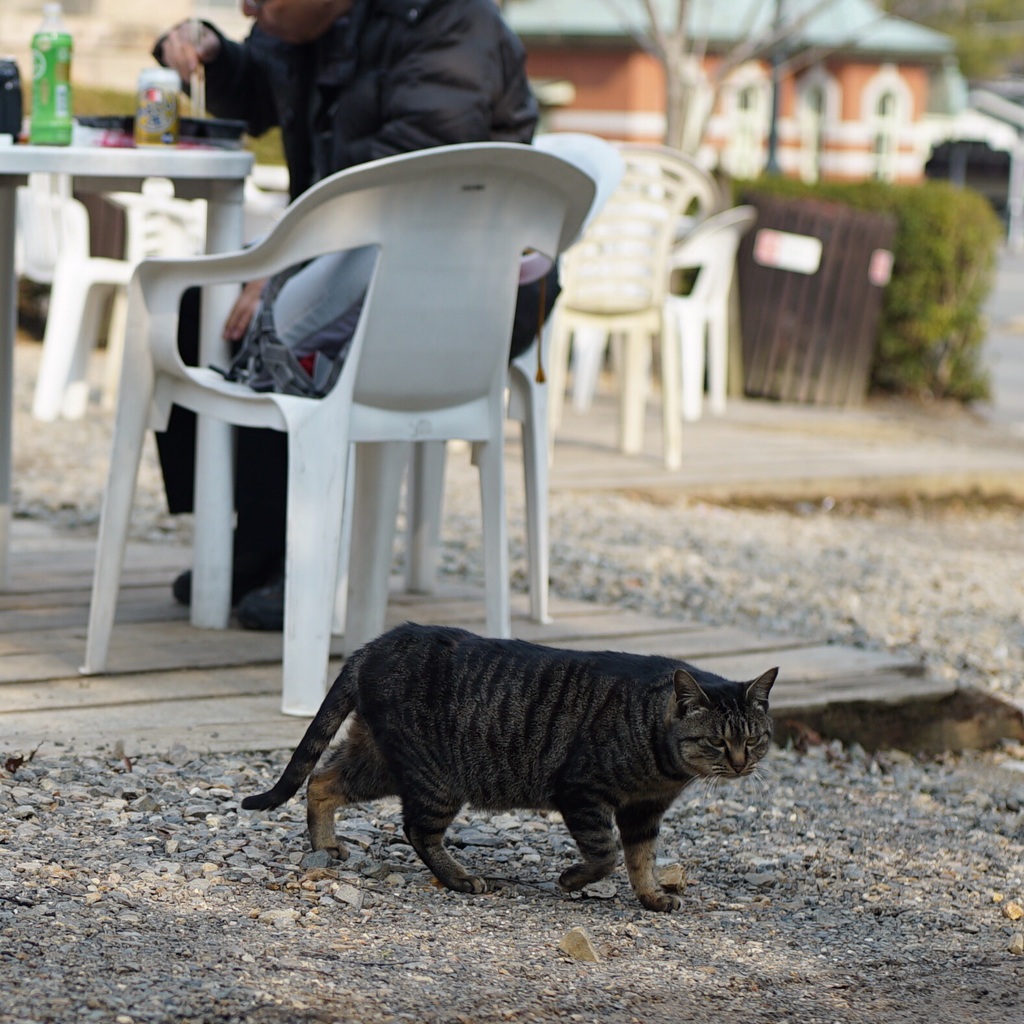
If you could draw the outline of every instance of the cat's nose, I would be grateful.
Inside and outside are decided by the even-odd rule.
[[[745,745],[738,745],[729,744],[726,750],[726,755],[730,765],[736,775],[742,774],[747,766],[748,760],[747,751]]]

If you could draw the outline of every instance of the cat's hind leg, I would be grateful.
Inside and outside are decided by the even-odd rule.
[[[623,847],[627,870],[631,885],[642,905],[651,910],[667,912],[677,909],[682,905],[679,898],[661,887],[655,877],[656,845],[659,833],[661,819],[667,809],[667,805],[656,801],[627,805],[617,811],[616,818]]]
[[[445,833],[462,804],[454,806],[428,802],[421,796],[417,798],[403,798],[404,831],[411,845],[438,880],[449,889],[460,892],[479,894],[487,891],[486,881],[480,876],[472,875],[444,848],[443,841]]]
[[[310,776],[307,788],[307,827],[313,851],[325,850],[338,859],[347,858],[347,849],[335,836],[334,819],[336,808],[396,794],[396,787],[393,777],[370,734],[361,719],[354,717],[347,738],[339,745],[324,765]]]
[[[576,864],[563,871],[558,880],[559,886],[566,891],[576,891],[611,874],[618,861],[618,847],[612,827],[612,816],[610,808],[592,803],[582,803],[571,805],[566,800],[559,808],[569,831],[575,841],[583,859],[582,863]]]

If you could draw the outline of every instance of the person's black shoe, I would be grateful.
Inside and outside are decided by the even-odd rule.
[[[280,574],[277,579],[244,595],[237,604],[236,615],[241,625],[246,629],[264,631],[282,631],[284,618],[284,576]]]
[[[248,593],[276,579],[280,574],[280,559],[275,559],[269,569],[262,565],[259,569],[235,569],[232,575],[231,603],[233,608]],[[174,598],[179,604],[189,607],[191,602],[191,570],[185,570],[172,582],[172,593]]]

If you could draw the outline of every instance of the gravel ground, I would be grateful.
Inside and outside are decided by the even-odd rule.
[[[494,892],[473,898],[440,890],[403,840],[395,803],[382,801],[338,824],[354,853],[341,865],[299,864],[305,844],[302,806],[294,803],[263,818],[237,811],[241,795],[263,788],[284,762],[231,755],[194,760],[180,748],[163,760],[118,761],[41,757],[0,778],[0,1021],[160,1022],[439,1021],[774,1022],[1017,1021],[1024,1010],[1021,916],[1024,899],[1024,778],[977,756],[918,763],[905,756],[819,746],[806,752],[775,750],[767,786],[729,786],[679,802],[668,818],[661,845],[667,868],[683,868],[683,909],[672,915],[653,915],[638,906],[621,871],[583,897],[561,895],[554,880],[572,858],[571,842],[556,815],[515,814],[460,817],[450,836],[462,856],[494,881]],[[576,960],[558,947],[574,927],[586,931],[597,961]]]
[[[583,898],[562,895],[553,882],[572,855],[570,839],[555,815],[466,815],[453,830],[453,840],[496,886],[492,894],[469,898],[438,889],[405,843],[393,803],[361,808],[341,823],[354,855],[342,865],[306,861],[302,804],[295,802],[265,818],[238,812],[238,802],[278,774],[284,757],[203,756],[177,748],[160,759],[99,759],[70,751],[0,768],[0,1021],[446,1021],[554,1020],[645,1022],[1019,1021],[1024,1009],[1024,747],[919,761],[894,752],[874,756],[833,744],[772,751],[766,782],[697,792],[672,810],[662,837],[665,868],[684,871],[682,912],[654,916],[637,905],[622,872]],[[1024,699],[1024,512],[1012,506],[941,505],[726,508],[685,501],[658,503],[621,495],[553,495],[553,573],[557,592],[657,613],[913,651],[936,671]],[[73,529],[95,529],[109,424],[102,416],[42,427],[27,419],[27,388],[18,387],[15,450],[16,511]],[[479,576],[473,497],[466,486],[455,490],[444,555],[446,572]],[[151,451],[140,484],[136,535],[178,542],[189,526],[164,516]],[[578,960],[558,947],[573,927],[586,929],[598,960]],[[32,380],[37,346],[21,344],[17,380]]]

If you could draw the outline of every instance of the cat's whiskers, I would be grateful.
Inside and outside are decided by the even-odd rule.
[[[770,804],[773,790],[774,774],[770,766],[760,761],[747,776],[754,785],[754,791],[757,803],[765,805]]]
[[[716,774],[710,774],[701,777],[700,782],[700,801],[702,806],[706,806],[716,796],[721,780],[720,776]]]

